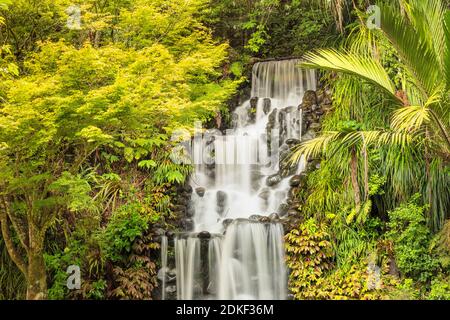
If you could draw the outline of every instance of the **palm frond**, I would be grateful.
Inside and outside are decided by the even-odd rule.
[[[408,106],[399,109],[393,113],[392,126],[395,130],[411,132],[415,132],[421,129],[423,125],[428,123],[430,120],[430,109],[425,106]]]
[[[440,64],[434,48],[430,46],[430,40],[429,35],[422,29],[416,29],[412,23],[402,16],[399,10],[393,6],[385,5],[381,7],[381,28],[397,51],[400,56],[403,60],[406,68],[410,73],[413,78],[413,83],[418,87],[422,94],[425,101],[434,90],[438,84],[442,79]]]
[[[450,86],[450,11],[449,11],[445,13],[444,22],[444,26],[446,45],[444,55],[444,68],[446,80],[446,88],[448,89]]]
[[[332,49],[321,49],[314,52],[310,52],[304,55],[304,61],[300,66],[307,68],[317,68],[335,71],[358,76],[381,88],[394,100],[400,103],[399,99],[395,96],[395,87],[382,65],[371,57],[363,55],[358,55],[351,53],[341,53]]]
[[[294,149],[292,154],[289,160],[290,163],[297,163],[303,155],[307,159],[314,157],[317,157],[325,151],[331,142],[335,141],[340,137],[341,133],[337,131],[331,132],[325,132],[320,136],[316,138],[312,139],[301,144]]]
[[[429,0],[425,1],[421,0],[401,0],[408,14],[409,18],[415,29],[419,31],[419,33],[425,36],[424,38],[428,43],[430,47],[434,49],[436,55],[442,68],[443,66],[443,62],[445,43],[444,29],[442,23],[444,19],[444,8],[442,0]]]

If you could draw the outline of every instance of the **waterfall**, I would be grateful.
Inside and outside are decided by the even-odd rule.
[[[224,134],[216,131],[194,139],[191,155],[196,165],[190,183],[193,189],[190,205],[193,209],[194,231],[178,235],[174,240],[177,280],[177,299],[285,299],[287,292],[287,280],[284,262],[284,234],[280,218],[286,213],[283,209],[290,189],[289,179],[304,170],[304,163],[293,169],[286,167],[280,159],[288,153],[290,146],[301,141],[302,127],[302,112],[298,107],[306,90],[316,90],[315,71],[298,69],[299,59],[256,63],[253,67],[251,97],[233,112],[233,128]],[[206,154],[213,158],[213,162],[203,162]]]
[[[165,301],[166,292],[166,288],[167,268],[167,262],[168,244],[168,240],[167,236],[163,235],[162,237],[161,235],[161,271],[162,287],[161,294],[162,294],[161,299]]]

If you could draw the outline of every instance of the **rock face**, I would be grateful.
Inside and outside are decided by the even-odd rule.
[[[315,105],[318,103],[317,100],[317,96],[315,91],[311,90],[307,90],[304,94],[302,102],[303,106],[308,107],[312,107],[310,106]]]

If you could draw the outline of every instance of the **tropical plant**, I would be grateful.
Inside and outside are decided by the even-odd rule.
[[[395,50],[400,68],[407,76],[401,87],[397,87],[380,59],[379,51],[372,48],[370,53],[354,52],[346,50],[322,49],[305,54],[303,67],[324,69],[354,76],[378,89],[385,102],[393,111],[390,128],[376,129],[365,131],[349,132],[345,130],[325,132],[319,137],[300,145],[292,156],[297,161],[303,154],[316,156],[331,148],[345,148],[353,153],[352,168],[352,178],[356,204],[358,197],[358,190],[355,176],[355,145],[360,145],[366,158],[368,147],[384,148],[398,152],[407,148],[421,150],[426,169],[425,190],[433,189],[438,180],[444,194],[448,188],[445,176],[435,179],[432,175],[433,158],[438,159],[436,164],[444,170],[450,158],[450,142],[448,128],[450,123],[448,97],[450,65],[450,31],[450,16],[440,0],[425,1],[413,0],[402,0],[397,4],[381,4],[381,30],[375,39],[375,44],[384,45],[387,41]],[[431,192],[424,192],[424,197],[431,206],[432,216],[429,223],[437,230],[446,218],[450,204],[446,202],[437,204]],[[367,173],[365,169],[363,185],[367,186]]]

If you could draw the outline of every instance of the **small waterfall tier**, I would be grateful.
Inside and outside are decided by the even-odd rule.
[[[290,178],[305,169],[302,162],[295,168],[284,165],[284,160],[291,147],[300,142],[304,125],[299,105],[306,90],[316,90],[316,78],[314,70],[304,70],[298,67],[299,59],[255,63],[252,75],[251,99],[236,108],[232,116],[233,127],[225,132],[213,130],[195,135],[191,149],[191,156],[196,168],[189,181],[193,190],[187,213],[193,229],[177,235],[174,240],[176,267],[177,299],[285,299],[287,294],[287,283],[284,256],[283,228],[280,220],[286,212],[286,201],[290,187]]]

